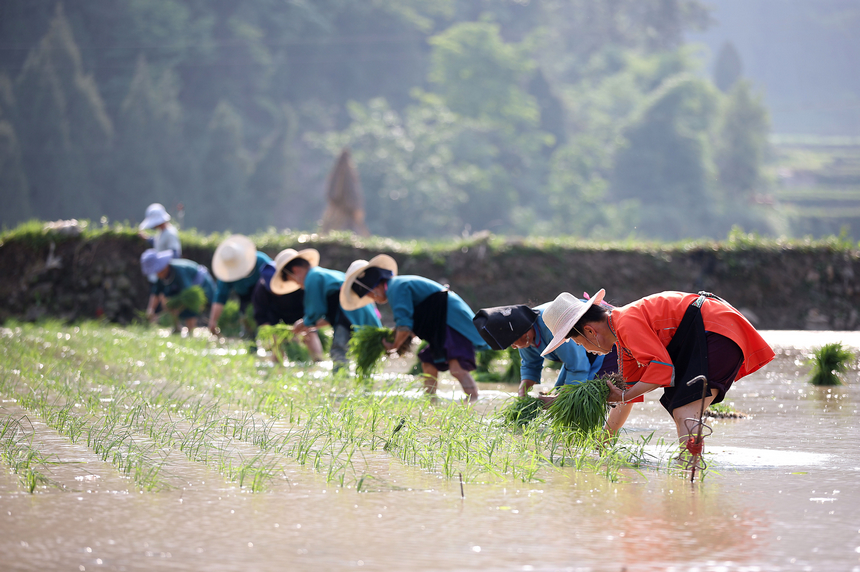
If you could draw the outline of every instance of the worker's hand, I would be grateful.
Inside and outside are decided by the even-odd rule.
[[[389,352],[396,351],[397,348],[394,343],[383,338],[382,343],[386,351]]]
[[[608,385],[609,389],[609,394],[607,397],[607,403],[613,403],[622,401],[623,393],[618,387],[608,380],[606,380],[606,384]]]
[[[527,379],[523,379],[520,384],[518,388],[518,397],[524,397],[533,386],[537,384],[535,381]]]
[[[558,396],[555,394],[539,393],[538,398],[543,404],[544,408],[549,407],[554,401]]]
[[[294,335],[303,335],[307,332],[309,328],[305,324],[303,319],[298,319],[293,325],[293,331]]]
[[[209,330],[212,335],[216,335],[217,337],[220,333],[220,329],[217,326],[217,324],[214,324],[209,326]]]

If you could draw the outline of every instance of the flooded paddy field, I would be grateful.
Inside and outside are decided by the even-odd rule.
[[[47,324],[0,329],[0,556],[3,570],[549,570],[594,571],[697,570],[860,570],[860,387],[855,363],[841,387],[823,388],[809,386],[806,359],[812,349],[833,341],[860,350],[860,334],[853,332],[763,332],[778,354],[773,363],[736,384],[726,400],[748,418],[713,420],[706,456],[709,467],[704,480],[690,483],[687,475],[668,469],[665,442],[672,442],[675,427],[657,401],[659,390],[635,408],[617,445],[601,458],[587,447],[568,446],[540,427],[518,432],[498,423],[496,415],[516,386],[481,383],[481,400],[472,408],[460,406],[454,380],[444,377],[436,404],[419,395],[420,382],[404,374],[408,359],[390,364],[372,387],[359,387],[351,378],[334,378],[326,366],[275,368],[264,357],[247,355],[247,343],[169,336],[163,332],[92,325],[73,327]]]

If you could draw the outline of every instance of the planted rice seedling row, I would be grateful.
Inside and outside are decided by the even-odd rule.
[[[451,478],[461,471],[469,481],[494,481],[512,478],[529,482],[556,465],[606,470],[613,479],[629,456],[607,450],[600,456],[563,431],[542,424],[514,434],[493,414],[482,416],[461,405],[433,406],[426,401],[402,396],[417,383],[409,377],[397,378],[373,393],[357,386],[350,377],[312,369],[261,370],[254,359],[228,346],[213,347],[204,340],[163,339],[153,332],[84,326],[80,328],[24,327],[14,339],[15,351],[3,350],[3,368],[10,368],[28,353],[35,378],[47,369],[57,374],[65,368],[65,385],[57,385],[57,412],[55,420],[58,428],[82,430],[66,407],[71,400],[78,401],[94,419],[114,415],[120,420],[111,426],[116,436],[123,431],[144,435],[154,443],[179,450],[190,460],[207,464],[254,490],[260,490],[287,458],[309,466],[341,486],[358,486],[366,474],[361,457],[364,451],[384,451],[407,464]],[[218,446],[225,441],[250,444],[254,449],[243,449],[242,457],[218,455]]]

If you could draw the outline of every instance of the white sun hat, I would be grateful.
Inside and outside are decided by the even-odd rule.
[[[153,203],[148,206],[145,212],[145,218],[139,225],[140,230],[150,229],[158,226],[171,220],[170,216],[163,205],[159,203]]]
[[[212,261],[212,269],[216,278],[224,282],[235,282],[250,275],[256,264],[256,248],[253,242],[246,235],[235,234],[222,241],[216,249]]]
[[[360,297],[352,290],[352,286],[357,279],[360,281],[367,269],[373,267],[390,271],[395,277],[398,272],[398,266],[395,260],[391,257],[385,254],[381,254],[376,256],[369,261],[361,260],[356,260],[352,262],[347,270],[344,281],[341,287],[339,298],[341,307],[345,310],[350,311],[363,307],[373,302],[369,297],[365,296]]]
[[[553,338],[541,355],[545,356],[556,349],[567,340],[567,335],[573,327],[593,304],[599,304],[604,300],[605,290],[601,289],[588,300],[584,302],[568,292],[561,293],[543,312],[543,321],[553,334]]]
[[[299,289],[299,284],[294,280],[290,280],[286,281],[281,278],[281,270],[288,264],[297,258],[301,258],[307,261],[312,268],[318,266],[320,258],[320,254],[316,249],[310,248],[299,251],[291,248],[280,251],[274,260],[275,272],[270,281],[270,288],[273,293],[280,295],[291,293]]]

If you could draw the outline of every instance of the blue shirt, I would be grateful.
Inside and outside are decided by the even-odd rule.
[[[268,292],[272,292],[270,282],[275,273],[275,266],[271,263],[264,265],[260,271],[260,275],[259,282]]]
[[[308,271],[304,283],[304,324],[309,327],[313,326],[321,319],[325,319],[328,308],[328,298],[332,293],[339,292],[346,276],[343,272],[317,267],[311,267]],[[381,327],[382,323],[379,318],[374,303],[352,311],[341,310],[353,326],[363,326],[367,325]]]
[[[151,288],[151,294],[156,295],[163,294],[167,297],[177,296],[183,291],[195,285],[201,285],[208,299],[212,298],[214,291],[214,282],[205,267],[195,262],[184,259],[174,259],[169,262],[170,271],[166,279],[158,278]]]
[[[257,251],[256,256],[256,262],[253,270],[248,276],[232,282],[226,282],[218,280],[214,303],[225,304],[229,298],[231,292],[235,292],[240,298],[246,298],[250,297],[254,287],[259,279],[262,268],[267,264],[272,264],[271,258],[263,252]]]
[[[595,378],[603,363],[605,356],[599,355],[592,364],[585,349],[581,346],[573,342],[562,343],[557,349],[542,358],[541,353],[549,344],[553,337],[552,333],[545,324],[543,318],[543,313],[550,303],[546,303],[536,308],[540,313],[533,327],[535,331],[535,347],[530,347],[518,350],[521,357],[521,380],[527,379],[540,383],[544,359],[563,363],[557,379],[556,386],[575,383]]]
[[[395,324],[399,327],[412,328],[414,324],[414,307],[422,302],[432,294],[444,290],[443,286],[436,282],[420,276],[406,275],[392,277],[388,282],[387,297],[393,313]],[[476,350],[484,350],[489,348],[479,334],[472,321],[474,313],[464,300],[455,293],[449,290],[446,320],[447,325],[466,337],[471,341]]]

